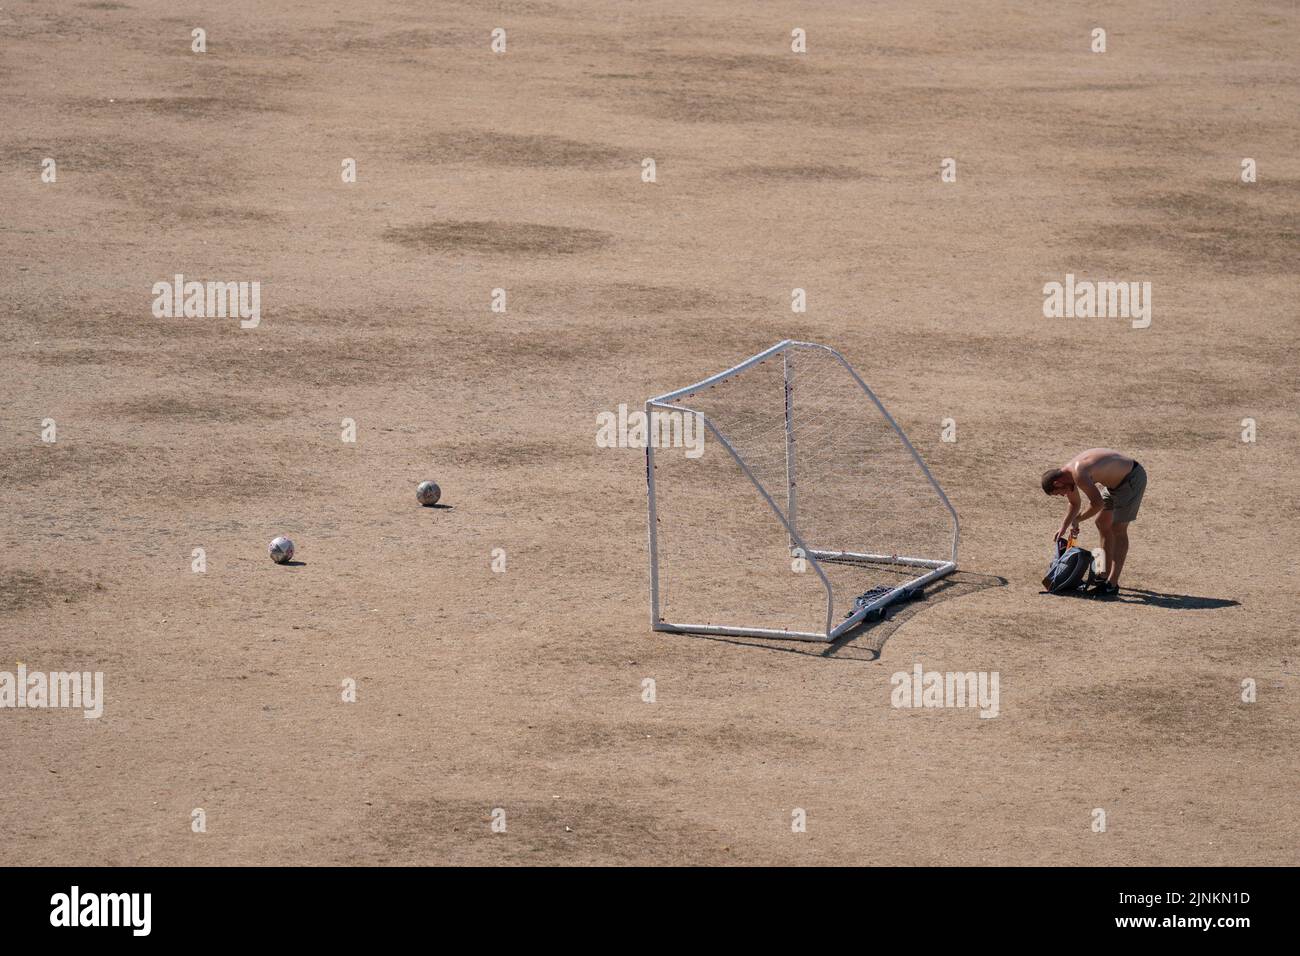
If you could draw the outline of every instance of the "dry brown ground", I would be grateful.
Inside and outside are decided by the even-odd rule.
[[[1300,13],[1294,3],[920,3],[632,2],[86,3],[10,0],[0,11],[0,339],[0,669],[104,670],[109,700],[98,722],[67,711],[0,711],[0,836],[8,863],[857,863],[1244,864],[1297,862],[1297,445]],[[647,625],[644,473],[639,452],[595,448],[595,413],[692,381],[789,335],[837,345],[863,371],[926,455],[963,517],[963,583],[828,657],[815,648],[652,635]],[[1034,487],[1040,470],[1093,443],[1133,451],[1152,475],[1125,583],[1175,598],[1099,603],[1040,596],[1044,544],[1060,515]],[[999,671],[1003,716],[891,710],[889,675],[920,660],[929,668]],[[1041,284],[1066,274],[1154,282],[1154,324],[1042,319]],[[263,283],[263,326],[152,317],[150,286],[173,274]],[[274,533],[294,537],[304,565],[282,570],[264,555]],[[451,509],[417,509],[412,488],[432,475]],[[809,30],[809,54],[787,52],[793,26]],[[1089,29],[1108,28],[1109,53],[1088,52]],[[1238,182],[1241,157],[1258,159],[1259,183]],[[958,184],[939,183],[943,156],[959,159]],[[487,310],[495,286],[510,290],[508,314]],[[810,290],[806,316],[789,311],[793,286]],[[340,183],[340,160],[358,158],[360,182]],[[639,181],[642,157],[658,159],[658,184]],[[58,183],[39,182],[42,157],[58,159]],[[357,445],[339,442],[341,418],[359,422]],[[507,809],[508,833],[489,833],[491,808]],[[487,50],[495,26],[509,31],[505,56]],[[194,26],[207,29],[209,53],[189,52]],[[1259,420],[1257,444],[1238,440],[1245,416]],[[938,442],[947,415],[959,421],[957,444]],[[343,678],[359,681],[358,703],[339,702]],[[507,549],[508,573],[490,573],[492,548]],[[193,547],[207,549],[207,574],[189,572]],[[808,833],[790,832],[793,807],[808,810]],[[1108,810],[1108,832],[1090,832],[1092,808]],[[44,418],[57,420],[57,444],[38,441]],[[1258,681],[1258,703],[1239,702],[1245,677]],[[189,832],[194,807],[206,809],[208,833]],[[639,700],[645,676],[657,679],[658,703]],[[1207,609],[1178,595],[1240,602]]]

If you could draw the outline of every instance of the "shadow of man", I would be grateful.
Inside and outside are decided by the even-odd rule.
[[[1122,588],[1113,599],[1123,603],[1139,604],[1169,609],[1190,610],[1199,609],[1214,609],[1241,605],[1239,601],[1231,599],[1215,598],[1163,593],[1137,588]]]

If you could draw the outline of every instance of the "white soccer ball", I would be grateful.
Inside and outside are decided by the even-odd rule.
[[[440,488],[436,482],[429,480],[421,482],[417,489],[417,499],[420,504],[427,507],[433,506],[439,501],[441,494]]]
[[[289,538],[282,536],[278,536],[271,541],[269,548],[269,553],[272,560],[278,564],[284,564],[290,561],[293,557],[295,550],[293,542]]]

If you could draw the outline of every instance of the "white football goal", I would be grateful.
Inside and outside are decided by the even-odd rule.
[[[914,597],[928,584],[956,570],[959,522],[954,508],[905,434],[860,376],[836,350],[821,345],[786,340],[725,371],[646,402],[648,432],[646,445],[652,626],[661,631],[832,641],[869,616],[879,616],[890,603]]]

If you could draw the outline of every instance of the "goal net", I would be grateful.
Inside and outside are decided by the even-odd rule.
[[[786,340],[722,373],[646,402],[652,625],[659,630],[828,641],[957,568],[958,521],[950,502],[900,428],[848,362],[835,349]]]

